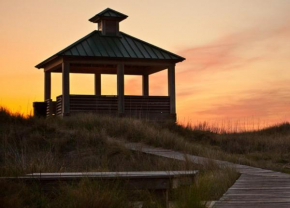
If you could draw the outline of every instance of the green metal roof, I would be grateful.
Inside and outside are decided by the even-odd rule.
[[[133,59],[156,60],[167,60],[172,61],[176,63],[186,59],[182,57],[158,47],[136,38],[122,32],[120,32],[120,36],[106,36],[102,35],[101,31],[96,30],[61,51],[44,61],[37,65],[36,68],[43,68],[44,64],[58,57],[64,56],[83,57],[97,57],[114,58]]]
[[[118,19],[120,21],[121,21],[127,18],[128,16],[112,9],[108,8],[106,9],[101,12],[97,14],[93,17],[88,20],[95,23],[97,23],[101,18],[105,17],[107,18],[111,18]]]

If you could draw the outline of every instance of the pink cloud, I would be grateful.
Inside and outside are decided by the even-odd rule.
[[[215,95],[207,95],[212,75],[221,72],[244,70],[240,72],[246,74],[249,69],[254,70],[250,65],[258,63],[265,63],[272,58],[272,55],[278,52],[284,46],[277,43],[282,40],[289,41],[290,37],[290,24],[273,28],[259,29],[259,27],[245,31],[225,36],[205,45],[187,48],[183,49],[178,53],[186,58],[184,62],[177,64],[176,72],[177,96],[178,103],[182,103],[182,109],[178,112],[179,116],[184,117],[198,119],[214,119],[235,118],[239,119],[253,117],[274,121],[290,119],[290,89],[288,86],[290,81],[285,75],[285,81],[279,81],[273,78],[274,82],[268,83],[267,88],[260,88],[258,79],[255,85],[255,79],[252,80],[255,89],[249,90],[249,87],[243,91],[239,85],[239,92],[233,88],[228,94],[221,94],[219,98]],[[150,79],[150,94],[162,94],[167,91],[166,72],[154,75]],[[202,106],[196,106],[190,99],[197,95],[201,95],[207,99],[207,104]],[[218,84],[222,86],[225,80],[219,80]],[[251,50],[258,46],[257,52]],[[129,84],[133,86],[135,85],[132,80]]]
[[[194,112],[201,117],[206,116],[210,116],[213,118],[223,119],[224,118],[248,118],[253,117],[273,120],[286,120],[290,119],[290,88],[288,87],[276,87],[275,89],[245,91],[240,93],[239,99],[232,101],[226,97],[227,98],[219,98],[225,101],[219,104],[213,104],[205,110]],[[280,83],[276,83],[276,86],[279,86]],[[236,94],[231,96],[237,96]]]
[[[236,70],[241,68],[246,65],[267,59],[276,51],[280,49],[276,46],[275,50],[270,50],[274,47],[275,40],[270,39],[285,39],[290,40],[290,24],[286,24],[275,28],[269,28],[259,29],[259,26],[255,27],[255,28],[224,36],[211,43],[202,46],[198,46],[184,49],[179,52],[182,56],[186,57],[186,61],[181,64],[179,74],[198,73],[203,73],[204,70],[209,70],[214,72],[218,72],[226,70]],[[250,50],[257,44],[262,44],[262,47],[265,49],[263,53],[254,55],[242,54],[240,52],[245,49]],[[263,41],[267,41],[264,44]]]

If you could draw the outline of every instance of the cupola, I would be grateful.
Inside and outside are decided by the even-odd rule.
[[[93,17],[89,19],[89,21],[94,23],[98,23],[98,30],[102,32],[102,35],[109,36],[119,36],[119,22],[120,22],[127,18],[128,16],[109,8],[108,8],[97,14]]]

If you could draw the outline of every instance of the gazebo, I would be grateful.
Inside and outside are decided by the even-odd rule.
[[[141,40],[119,31],[119,23],[129,16],[108,8],[88,20],[94,23],[98,23],[98,29],[94,31],[37,65],[36,68],[40,69],[44,69],[44,102],[34,102],[34,115],[53,116],[67,116],[82,112],[93,112],[97,114],[108,114],[120,116],[128,116],[158,120],[171,119],[176,120],[175,69],[175,64],[186,59]],[[70,73],[84,73],[94,75],[95,95],[74,95],[70,94]],[[149,75],[162,70],[168,70],[168,96],[149,96]],[[138,75],[142,76],[142,95],[138,96],[130,96],[124,95],[124,75]],[[101,94],[101,74],[117,74],[117,96],[110,96]],[[59,95],[54,102],[51,97],[51,73],[62,73],[62,95]]]

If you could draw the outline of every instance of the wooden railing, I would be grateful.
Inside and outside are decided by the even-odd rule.
[[[56,100],[56,115],[58,116],[62,114],[62,95],[61,95],[57,97]]]
[[[56,102],[54,101],[51,100],[53,99],[48,99],[44,102],[46,102],[46,116],[48,117],[56,114],[55,108],[56,104]]]
[[[151,118],[162,119],[162,118],[170,115],[170,98],[167,96],[124,96],[125,106],[125,115],[128,116],[143,118]],[[118,115],[118,100],[117,96],[111,96],[81,95],[70,95],[70,113],[73,114],[83,112],[91,112],[101,114],[105,114]],[[58,96],[56,103],[56,109],[55,111],[56,115],[61,115],[62,111],[62,96]]]
[[[118,111],[117,101],[117,97],[115,96],[104,96],[84,95],[70,95],[70,113],[83,112],[93,112],[103,114],[116,114]]]
[[[164,117],[168,116],[170,113],[170,100],[168,96],[125,96],[125,114],[134,117],[140,118],[157,119],[161,119]]]

